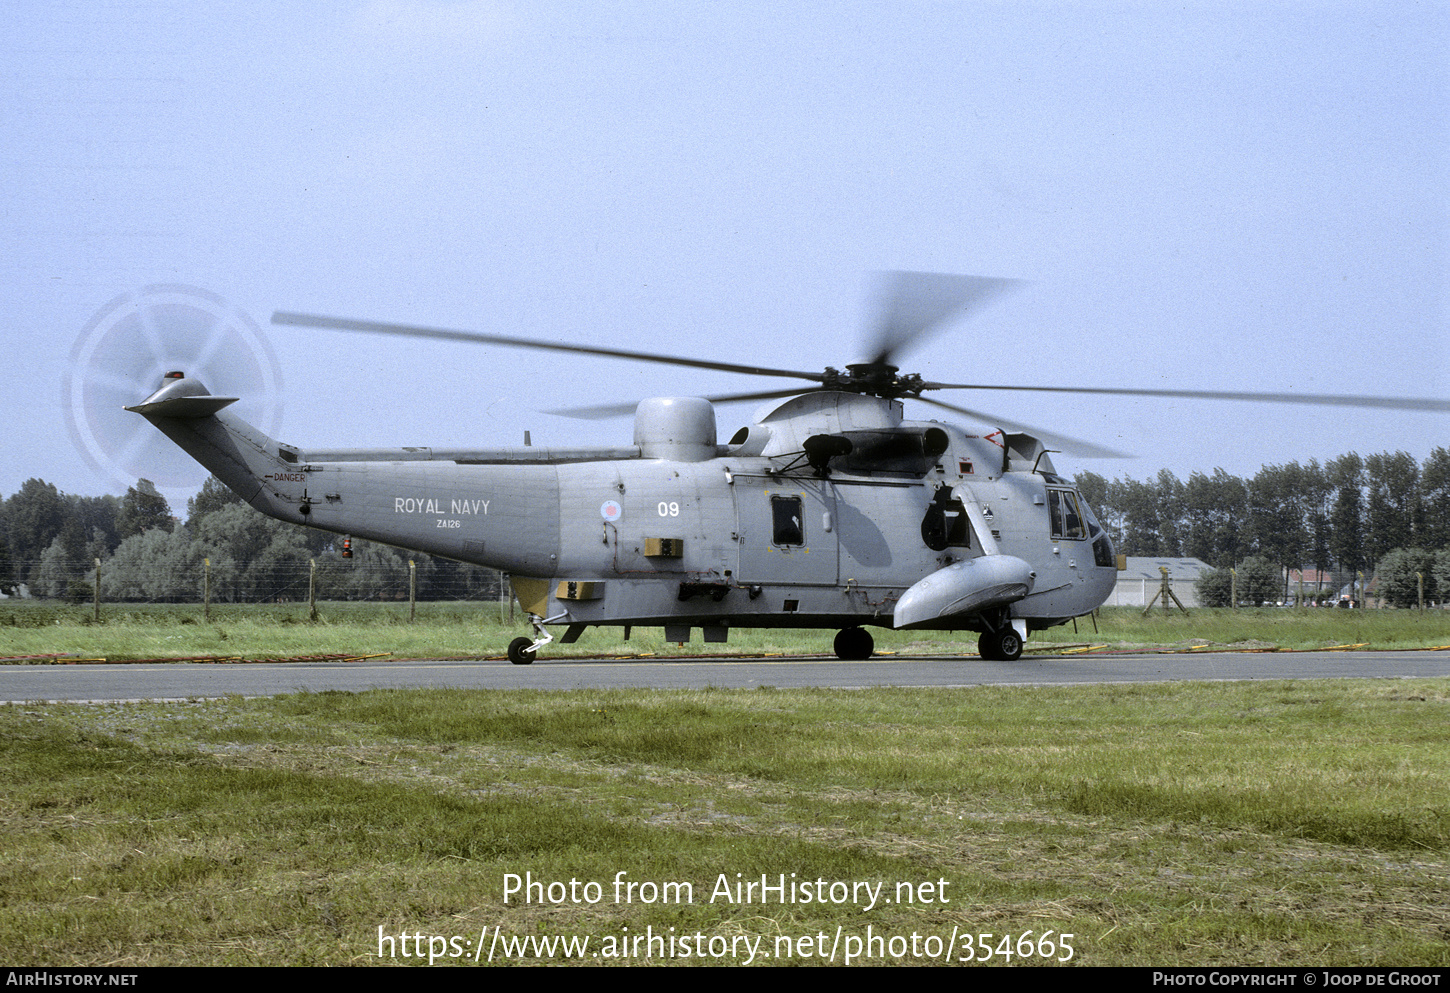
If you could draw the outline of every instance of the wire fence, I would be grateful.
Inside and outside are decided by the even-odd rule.
[[[408,560],[396,555],[349,558],[331,552],[314,558],[294,556],[272,559],[261,556],[243,567],[227,558],[198,557],[194,562],[123,562],[93,559],[87,568],[41,560],[12,566],[9,577],[0,577],[0,598],[86,604],[116,603],[135,604],[277,604],[341,601],[397,603],[441,601],[464,602],[507,602],[511,596],[506,575],[486,568],[425,557]]]

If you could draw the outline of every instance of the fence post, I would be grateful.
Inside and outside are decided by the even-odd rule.
[[[315,623],[318,619],[315,591],[316,581],[316,563],[315,558],[310,558],[309,563],[309,620]]]
[[[100,606],[101,574],[101,558],[94,558],[95,575],[93,599],[93,620],[98,623],[100,619],[100,614],[99,610]]]
[[[210,613],[210,604],[211,600],[210,587],[210,562],[209,557],[204,557],[204,621],[209,624],[211,620]]]
[[[409,591],[410,613],[410,624],[415,622],[416,612],[416,560],[410,559],[408,564],[409,568]]]

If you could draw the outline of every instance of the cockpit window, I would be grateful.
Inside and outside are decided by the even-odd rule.
[[[1048,495],[1052,526],[1052,537],[1060,539],[1079,540],[1085,538],[1086,534],[1076,492],[1069,490],[1048,489]]]

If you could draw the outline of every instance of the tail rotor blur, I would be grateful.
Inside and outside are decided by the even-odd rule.
[[[64,379],[63,393],[72,440],[87,463],[118,486],[130,486],[143,476],[163,488],[196,487],[205,479],[206,471],[143,419],[123,410],[155,391],[167,373],[180,371],[203,382],[212,393],[241,397],[233,410],[271,435],[280,424],[282,385],[280,365],[263,332],[249,316],[207,291],[181,285],[155,285],[114,298],[91,319],[74,344]]]

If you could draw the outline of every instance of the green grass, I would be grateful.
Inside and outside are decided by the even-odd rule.
[[[377,964],[378,933],[476,937],[482,928],[503,927],[508,935],[589,935],[594,942],[653,931],[765,940],[819,934],[925,936],[1072,933],[1077,964],[1450,965],[1450,910],[1443,891],[1450,857],[1450,679],[1034,688],[540,692],[379,691],[169,704],[29,705],[0,708],[0,958],[15,964]],[[868,911],[848,905],[708,902],[714,885],[737,876],[880,883],[945,883],[948,899],[880,904]],[[598,904],[504,902],[506,874],[602,885]],[[615,903],[612,882],[620,871],[631,881],[690,882],[693,903]]]
[[[306,604],[214,606],[209,624],[198,605],[102,605],[102,622],[93,622],[90,608],[13,600],[0,605],[0,658],[64,653],[80,657],[116,660],[203,656],[288,657],[322,654],[389,654],[401,658],[502,656],[510,639],[529,632],[521,614],[509,625],[506,609],[495,603],[419,603],[416,623],[410,623],[407,603],[320,603],[318,622],[310,622]],[[1186,648],[1198,645],[1232,648],[1274,647],[1299,650],[1362,644],[1372,649],[1420,648],[1450,645],[1450,613],[1443,611],[1266,609],[1260,610],[1194,610],[1190,615],[1154,613],[1146,618],[1135,608],[1107,608],[1098,615],[1032,635],[1029,652],[1068,645],[1090,645],[1118,649],[1153,647]],[[820,630],[734,629],[725,646],[694,640],[681,647],[664,641],[661,628],[636,629],[626,642],[620,628],[594,628],[573,645],[550,644],[543,656],[683,654],[829,654],[834,633]],[[878,651],[905,654],[976,654],[976,635],[970,632],[899,632],[872,627]]]
[[[1371,649],[1425,648],[1450,646],[1450,612],[1443,610],[1424,611],[1387,609],[1352,610],[1295,608],[1227,609],[1196,608],[1187,614],[1157,610],[1144,617],[1140,608],[1104,608],[1099,615],[1100,640],[1093,637],[1091,618],[1079,618],[1075,634],[1070,625],[1042,633],[1043,640],[1089,640],[1127,646],[1186,646],[1201,644],[1229,647],[1274,647],[1299,650],[1362,644]]]

